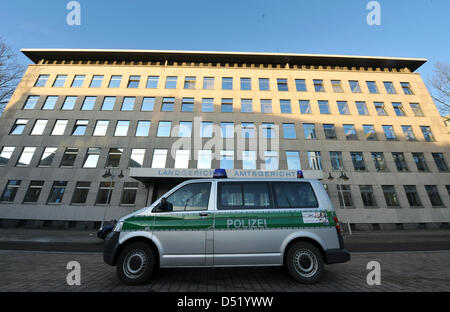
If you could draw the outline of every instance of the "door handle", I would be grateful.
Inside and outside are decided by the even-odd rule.
[[[208,213],[199,213],[199,216],[202,217],[207,217],[208,215]]]

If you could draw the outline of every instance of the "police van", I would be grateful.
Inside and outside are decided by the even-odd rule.
[[[309,284],[318,282],[323,274],[324,264],[344,263],[350,260],[350,254],[345,249],[336,213],[326,191],[319,180],[302,179],[302,172],[298,173],[300,179],[282,179],[278,178],[262,179],[239,178],[227,179],[225,170],[215,170],[213,179],[196,179],[186,181],[173,188],[150,206],[137,211],[120,219],[113,230],[106,238],[103,252],[104,260],[109,265],[116,266],[119,279],[126,284],[133,285],[143,284],[150,276],[155,268],[192,267],[279,266],[286,266],[293,278],[299,282]]]

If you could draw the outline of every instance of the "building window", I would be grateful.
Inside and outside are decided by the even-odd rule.
[[[252,99],[241,99],[241,112],[246,112],[244,113],[253,112],[253,104]]]
[[[71,135],[74,136],[81,136],[85,135],[86,130],[88,125],[89,120],[77,120],[75,124]]]
[[[138,121],[135,136],[138,137],[148,137],[151,124],[151,122],[150,121]]]
[[[309,100],[299,100],[300,113],[303,114],[310,114],[312,113],[311,109],[310,102]]]
[[[240,78],[240,84],[241,90],[242,90],[246,91],[251,90],[251,78]]]
[[[6,166],[8,163],[15,149],[15,147],[10,147],[4,146],[1,151],[0,156],[0,166]]]
[[[436,141],[435,140],[430,127],[428,126],[420,126],[422,132],[424,137],[425,141],[430,142]]]
[[[65,82],[67,78],[67,75],[57,75],[57,76],[53,84],[53,87],[64,87]]]
[[[447,163],[444,157],[443,153],[432,153],[433,158],[439,171],[442,172],[448,172],[449,170]]]
[[[367,107],[366,102],[362,101],[358,101],[357,100],[356,105],[359,115],[369,115]]]
[[[316,151],[314,152],[308,151],[307,154],[308,159],[309,167],[311,170],[322,170],[321,157],[320,152]]]
[[[44,183],[44,181],[31,181],[29,185],[28,189],[24,197],[23,203],[36,203],[42,190]]]
[[[350,115],[350,111],[348,106],[347,101],[337,101],[337,103],[338,109],[341,115]]]
[[[114,109],[115,101],[116,101],[116,97],[109,96],[105,96],[103,102],[101,109],[103,111],[112,111]],[[124,101],[125,103],[125,98]]]
[[[433,207],[439,207],[443,206],[443,203],[440,196],[436,185],[425,185],[425,189],[427,193],[431,203]]]
[[[255,138],[255,127],[254,123],[243,123],[242,122],[241,127],[242,138],[248,139],[252,139]]]
[[[124,185],[121,199],[120,204],[123,205],[133,205],[135,204],[136,196],[138,188],[138,182],[124,182]]]
[[[152,168],[165,168],[166,161],[167,155],[167,149],[155,149],[153,153],[152,166]]]
[[[305,79],[295,79],[296,89],[299,92],[307,92],[307,89]]]
[[[410,84],[407,82],[401,82],[401,85],[405,95],[413,95],[413,93],[411,89]]]
[[[122,77],[121,75],[112,75],[108,87],[109,88],[119,88],[121,83]]]
[[[211,122],[201,122],[200,129],[200,137],[203,138],[211,138],[213,134],[213,123]]]
[[[372,81],[368,81],[366,82],[369,92],[369,93],[374,94],[378,94],[379,92],[377,87],[376,82]]]
[[[108,153],[108,157],[106,163],[105,168],[115,168],[119,167],[122,154],[123,154],[123,149],[119,148],[110,148]]]
[[[272,113],[272,100],[268,99],[262,99],[260,100],[261,108],[261,112],[264,113]]]
[[[92,79],[89,87],[92,88],[100,88],[104,77],[103,75],[94,75]]]
[[[233,169],[234,167],[234,151],[220,151],[220,168],[227,169]]]
[[[392,82],[384,82],[384,85],[387,93],[390,94],[396,94],[396,91],[394,86]]]
[[[297,151],[286,151],[286,158],[287,162],[288,170],[301,170],[301,165],[300,161],[299,152]]]
[[[189,167],[190,154],[190,150],[177,150],[176,153],[175,157],[175,161],[174,168],[176,168],[185,169]]]
[[[72,82],[71,87],[74,88],[81,88],[84,82],[86,76],[84,75],[75,75],[75,76]]]
[[[146,88],[155,89],[158,87],[159,76],[148,76],[146,87]]]
[[[304,138],[307,140],[312,140],[317,139],[316,134],[315,128],[315,124],[303,124],[304,132]]]
[[[165,87],[167,89],[176,89],[177,83],[177,77],[175,76],[168,76],[167,78],[166,76],[166,80]]]
[[[51,134],[53,136],[59,136],[64,135],[65,130],[68,122],[68,120],[56,120],[54,127]]]
[[[315,92],[325,92],[324,83],[323,85],[323,80],[315,79],[313,81]]]
[[[350,185],[337,185],[337,191],[342,193],[337,197],[339,198],[340,206],[343,207],[345,202],[345,207],[353,207],[353,202],[352,198]]]
[[[139,87],[141,76],[130,76],[129,79],[128,83],[127,88],[139,88]]]
[[[67,96],[65,99],[61,109],[64,110],[73,110],[75,106],[77,100],[77,96]]]
[[[60,167],[73,167],[74,164],[78,153],[78,148],[66,148],[66,149],[63,155],[60,165]]]
[[[366,169],[364,158],[362,152],[350,152],[355,172],[356,171],[365,171]]]
[[[43,150],[45,151],[42,153],[41,159],[39,162],[38,167],[50,167],[52,164],[53,160],[55,157],[57,148],[55,147],[47,147]]]
[[[326,140],[327,139],[337,139],[335,128],[334,124],[323,124],[323,128]]]
[[[318,102],[320,114],[330,114],[329,105],[328,101],[323,100],[319,100]]]
[[[333,86],[333,91],[336,93],[343,93],[344,91],[342,87],[342,84],[340,80],[331,80],[332,88]]]
[[[346,124],[348,125],[343,125],[344,133],[346,137],[347,140],[358,140],[357,134],[356,131],[355,126],[350,124]]]
[[[411,109],[416,117],[423,117],[424,115],[419,104],[420,103],[410,103],[410,105]]]
[[[48,121],[49,120],[43,120],[39,119],[37,120],[36,120],[35,124],[30,134],[33,135],[42,135],[45,129],[46,125]]]
[[[365,207],[375,207],[377,206],[373,191],[373,189],[371,185],[360,185],[360,190],[363,203]]]
[[[157,133],[157,137],[170,137],[171,127],[171,123],[173,122],[167,121],[160,121],[158,127]]]
[[[27,167],[30,165],[31,161],[36,149],[36,147],[24,147],[22,151],[21,155],[16,164],[17,167]]]
[[[408,169],[404,155],[402,152],[394,152],[393,154],[392,152],[393,159],[398,171],[400,172],[404,172],[408,171]]]
[[[194,110],[194,98],[182,98],[182,104],[181,111],[184,112],[193,112]]]
[[[376,132],[373,125],[363,125],[363,130],[365,134],[366,138],[366,140],[370,141],[374,141],[378,140]]]
[[[359,81],[349,81],[350,88],[352,93],[361,93],[361,89],[359,83]]]
[[[115,131],[114,136],[127,136],[128,132],[128,128],[129,128],[130,121],[119,121],[121,120],[117,121],[116,127]]]
[[[153,97],[144,97],[143,100],[141,108],[141,111],[152,111],[154,110],[155,98]]]
[[[55,181],[50,192],[47,202],[49,204],[60,204],[62,201],[65,190],[67,186],[67,181]]]
[[[34,109],[39,99],[39,96],[28,96],[28,97],[24,105],[23,109],[25,110]]]
[[[262,123],[261,126],[261,128],[264,140],[265,139],[271,139],[276,137],[275,130],[275,125],[272,123]]]
[[[281,113],[285,113],[289,114],[292,113],[291,106],[291,101],[289,100],[280,100],[280,109]]]
[[[48,96],[42,108],[42,110],[53,110],[55,107],[57,100],[58,100],[58,96]]]
[[[394,185],[382,185],[382,188],[385,199],[388,207],[400,207],[397,195],[395,189]]]
[[[13,202],[17,193],[18,189],[19,188],[21,184],[21,180],[8,180],[8,182],[2,194],[0,201],[5,202]]]
[[[162,99],[161,111],[164,112],[173,112],[173,110],[175,103],[175,98],[173,97],[166,97]]]
[[[417,170],[421,172],[428,172],[429,170],[429,169],[426,163],[425,158],[423,153],[412,153],[412,156],[417,167]]]
[[[211,169],[212,150],[200,150],[198,151],[198,155],[197,168],[200,169]]]
[[[39,76],[34,85],[34,87],[45,87],[46,84],[49,78],[49,75],[39,75]]]
[[[277,79],[277,83],[278,91],[288,91],[288,84],[287,79],[282,78],[278,78],[280,79]]]
[[[422,206],[417,190],[415,185],[404,185],[404,189],[410,206],[413,207],[418,207]]]
[[[270,90],[269,79],[270,78],[259,78],[259,90],[262,91],[266,91]]]
[[[96,97],[94,96],[87,96],[86,98],[85,96],[84,102],[83,102],[81,110],[93,110],[96,101]]]
[[[242,165],[243,169],[248,170],[255,170],[256,168],[256,151],[242,151]]]
[[[87,199],[91,183],[92,182],[77,182],[74,192],[72,197],[71,204],[85,204]]]
[[[202,98],[202,112],[213,112],[214,108],[214,102],[213,98]]]
[[[215,78],[213,77],[204,77],[203,80],[203,89],[207,90],[211,90],[214,89]]]
[[[264,151],[264,163],[265,165],[264,170],[272,171],[274,170],[278,170],[278,155],[277,151]]]
[[[382,127],[385,134],[386,140],[390,141],[394,141],[398,139],[397,138],[394,131],[393,126],[389,125],[383,125]]]
[[[142,168],[144,164],[145,150],[146,149],[132,149],[129,163],[129,167],[132,168]]]
[[[100,182],[99,189],[97,193],[96,204],[97,205],[103,205],[110,204],[111,199],[113,191],[115,186],[115,182]]]
[[[283,130],[284,138],[287,139],[296,139],[296,135],[295,124],[291,123],[283,123]]]
[[[374,164],[376,171],[380,172],[384,171],[388,171],[385,160],[384,155],[382,152],[373,152],[371,153]]]
[[[10,135],[22,135],[25,128],[28,122],[28,120],[26,119],[17,119],[14,124],[13,127],[10,132]]]
[[[222,77],[222,90],[232,90],[233,88],[233,78],[229,77]]]
[[[378,115],[381,116],[387,116],[387,111],[386,113],[385,107],[383,102],[374,102],[374,105]]]
[[[331,163],[332,169],[335,170],[344,170],[343,160],[342,156],[342,152],[338,151],[331,151],[329,152]]]
[[[192,122],[188,121],[189,122],[185,122],[181,121],[179,125],[179,131],[178,136],[181,137],[191,137],[192,129]]]
[[[233,99],[227,98],[222,98],[221,107],[221,112],[233,112]]]
[[[185,78],[184,85],[184,89],[195,89],[196,79],[196,77],[194,76],[186,76]]]
[[[93,136],[105,136],[106,134],[109,123],[109,121],[107,120],[98,120],[96,123],[95,130],[94,128]]]
[[[133,111],[134,109],[135,102],[136,98],[134,97],[124,97],[123,100],[122,104],[121,111]]]
[[[85,159],[83,164],[83,168],[96,168],[98,163],[99,157],[100,159],[101,148],[88,148]]]
[[[234,136],[234,123],[232,122],[221,122],[221,134],[222,138],[233,138]]]
[[[402,125],[401,127],[404,135],[406,139],[406,140],[411,141],[416,141],[416,138],[412,129],[412,126],[408,125]]]
[[[397,102],[393,102],[392,105],[395,112],[397,116],[405,116],[405,114],[403,108],[402,103]]]

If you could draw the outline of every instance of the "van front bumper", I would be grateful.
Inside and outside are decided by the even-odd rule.
[[[345,249],[330,249],[325,251],[326,261],[327,264],[344,263],[350,260],[351,258],[350,253]]]
[[[119,245],[119,240],[120,232],[110,232],[105,239],[103,250],[103,256],[104,262],[112,266],[116,265],[116,261],[115,257],[120,244]]]

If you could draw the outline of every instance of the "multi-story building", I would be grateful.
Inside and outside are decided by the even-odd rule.
[[[306,177],[321,178],[335,206],[341,221],[356,228],[381,229],[449,226],[450,214],[449,134],[417,70],[426,60],[420,59],[290,54],[120,50],[69,50],[25,49],[23,53],[32,60],[0,120],[0,217],[3,225],[56,226],[85,226],[87,222],[115,219],[149,204],[175,184],[186,178],[210,176],[214,168],[228,168],[231,175],[289,176],[301,169]]]

